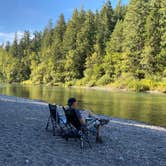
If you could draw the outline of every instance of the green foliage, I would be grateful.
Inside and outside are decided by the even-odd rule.
[[[84,86],[89,82],[85,77],[81,79],[76,81],[75,85],[78,86]]]
[[[114,15],[115,23],[119,20],[124,20],[125,15],[126,13],[127,7],[123,5],[122,4],[122,0],[118,0],[117,6],[115,7],[114,11]]]
[[[122,5],[121,0],[119,0],[117,6],[113,10],[110,0],[107,0],[100,11],[93,12],[89,10],[88,11],[75,9],[71,18],[66,22],[62,13],[54,26],[51,20],[42,32],[34,32],[33,38],[29,31],[25,31],[23,36],[19,41],[16,33],[12,45],[8,42],[3,46],[0,47],[0,82],[21,82],[29,84],[33,83],[36,84],[59,85],[64,84],[68,86],[76,85],[81,86],[94,86],[107,85],[122,88],[131,89],[136,91],[157,90],[164,92],[166,91],[166,43],[166,1],[160,0],[131,0],[127,6]]]
[[[65,73],[65,81],[72,81],[72,80],[81,78],[79,70],[80,65],[79,61],[81,60],[80,57],[79,57],[77,52],[73,50],[71,50],[66,57],[66,62],[64,67]]]
[[[96,85],[96,81],[92,79],[93,80],[91,80],[86,84],[88,87],[92,87]]]
[[[145,29],[146,19],[148,15],[149,7],[149,1],[145,0],[141,0],[137,1],[138,0],[134,0],[130,1],[126,15],[124,21],[124,25],[123,30],[124,28],[124,34],[123,51],[127,53],[128,56],[126,58],[128,59],[126,60],[127,64],[125,65],[129,66],[129,72],[132,72],[136,78],[141,79],[142,79],[142,75],[141,74],[141,78],[139,78],[138,71],[143,69],[142,68],[141,62],[142,60],[142,52],[145,42]]]
[[[150,90],[150,87],[148,85],[141,82],[137,80],[135,80],[133,81],[128,84],[128,88],[135,91],[140,92],[146,91]]]
[[[111,77],[110,79],[110,75],[106,74],[102,76],[96,83],[96,85],[106,85],[110,83],[111,81],[112,83]]]
[[[133,74],[131,73],[122,73],[118,79],[114,82],[109,85],[111,86],[122,89],[126,89],[127,88],[129,83],[135,80]]]
[[[17,58],[12,56],[12,58],[5,50],[1,49],[0,50],[0,80],[3,82],[10,82],[8,83],[16,82],[20,82],[22,81],[22,77],[25,73],[24,74],[25,70],[24,70],[25,68],[21,65],[24,63],[20,63],[20,62]],[[23,67],[23,70],[20,69]]]
[[[101,64],[102,63],[102,59],[96,52],[94,53],[89,57],[87,57],[86,62],[86,70],[84,71],[84,75],[86,79],[90,81],[93,80],[95,81],[101,78],[102,77],[104,72],[103,67]]]
[[[161,92],[166,93],[166,81],[164,82],[160,82],[158,83],[156,88],[155,89]]]
[[[122,43],[124,39],[123,34],[123,23],[122,21],[118,21],[112,34],[109,41],[107,42],[106,53],[106,54],[103,60],[103,66],[105,74],[107,78],[107,80],[110,80],[110,82],[117,79],[120,75],[123,70],[124,58],[124,56],[122,52]],[[105,82],[107,82],[106,80]]]

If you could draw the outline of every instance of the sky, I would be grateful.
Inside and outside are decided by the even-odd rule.
[[[53,23],[57,23],[56,22],[60,14],[63,13],[66,19],[70,19],[71,16],[74,9],[76,8],[80,9],[82,6],[85,10],[90,9],[94,11],[97,9],[100,10],[105,2],[107,1],[105,0],[0,0],[0,44],[4,43],[8,41],[12,42],[16,31],[19,38],[23,36],[24,29],[25,30],[29,30],[30,32],[34,32],[35,30],[40,31],[44,29],[48,22],[48,20],[52,19]],[[118,0],[111,0],[112,6],[115,7],[117,3]],[[122,0],[123,4],[127,4],[128,0]]]

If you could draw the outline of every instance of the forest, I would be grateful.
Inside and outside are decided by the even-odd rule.
[[[41,84],[57,86],[57,85],[76,86],[105,86],[138,91],[159,90],[157,91],[166,92],[166,1],[162,0],[131,0],[127,5],[123,5],[120,0],[115,8],[113,8],[110,1],[108,0],[99,11],[84,10],[83,8],[73,10],[72,17],[67,21],[62,13],[54,24],[52,20],[48,20],[48,24],[42,32],[36,31],[32,34],[27,30],[24,32],[24,36],[19,40],[16,32],[13,43],[7,42],[0,46],[0,83],[7,83]]]

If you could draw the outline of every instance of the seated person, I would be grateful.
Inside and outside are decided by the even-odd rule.
[[[80,129],[80,127],[85,127],[87,126],[86,121],[82,116],[80,112],[77,108],[77,106],[78,104],[76,99],[75,98],[71,98],[68,100],[68,104],[69,108],[66,110],[70,112],[68,113],[75,113],[78,119],[79,119],[79,124],[75,119],[73,122],[74,124],[72,125],[78,129]],[[98,143],[102,143],[101,132],[101,126],[100,122],[96,124],[95,124],[97,132],[96,130],[96,142]],[[108,121],[107,122],[108,124]]]

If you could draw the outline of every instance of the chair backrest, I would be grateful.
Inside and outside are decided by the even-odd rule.
[[[59,118],[60,123],[66,124],[67,122],[66,116],[65,113],[63,106],[59,105],[55,105],[57,106],[56,110]]]
[[[57,122],[59,123],[59,117],[57,111],[57,106],[55,105],[49,104],[49,109],[51,117]]]
[[[76,113],[74,109],[70,108],[64,108],[65,116],[66,114],[67,123],[69,123],[73,125],[77,130],[80,130],[81,128],[81,124],[79,119],[78,118]]]

